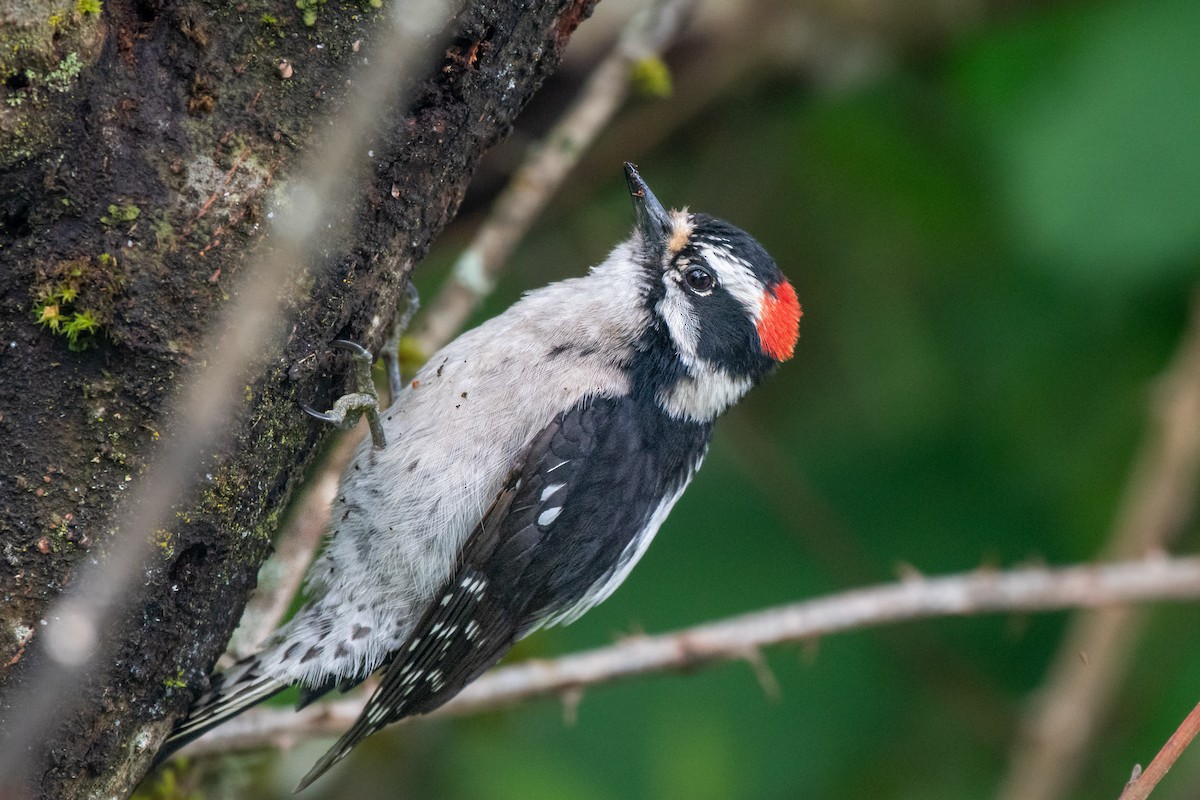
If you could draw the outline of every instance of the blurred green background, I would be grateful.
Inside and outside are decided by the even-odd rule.
[[[482,319],[527,290],[597,263],[632,224],[619,160],[635,160],[662,201],[726,217],[758,236],[792,280],[805,310],[797,355],[720,423],[710,458],[637,570],[611,599],[572,627],[542,632],[521,644],[513,657],[546,656],[604,645],[631,632],[658,633],[741,612],[895,579],[902,564],[933,574],[1034,562],[1064,564],[1091,559],[1107,540],[1138,443],[1145,432],[1151,391],[1183,332],[1200,258],[1200,5],[1193,0],[1108,2],[971,5],[969,23],[924,33],[919,21],[887,28],[860,68],[823,70],[812,62],[751,52],[816,6],[840,21],[835,3],[747,4],[741,25],[693,35],[669,55],[677,87],[671,99],[637,99],[582,164],[515,258]],[[766,652],[780,692],[770,697],[744,662],[590,690],[569,724],[561,705],[546,701],[468,719],[424,719],[376,736],[304,796],[553,800],[753,798],[990,798],[1007,772],[1017,724],[1060,641],[1066,614],[935,620],[849,634]],[[1200,696],[1200,618],[1194,606],[1157,606],[1070,798],[1116,798],[1136,761],[1145,764]],[[418,277],[426,298],[479,221],[492,173],[502,173],[587,68],[567,68],[530,111],[530,123],[481,170],[479,191]],[[300,746],[282,757],[227,760],[224,793],[284,797],[328,742]],[[1200,752],[1188,752],[1153,796],[1158,800],[1200,796]],[[862,21],[850,15],[838,31],[852,42]],[[724,63],[730,80],[711,88]],[[1194,533],[1174,549],[1195,550]]]

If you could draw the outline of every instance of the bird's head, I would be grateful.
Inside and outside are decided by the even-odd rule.
[[[636,216],[634,250],[643,269],[649,273],[649,298],[655,316],[667,333],[697,392],[703,388],[717,414],[735,400],[776,365],[792,356],[798,338],[801,309],[795,291],[766,250],[749,234],[725,221],[707,215],[664,209],[632,164],[626,163],[625,168]],[[686,413],[697,418],[704,414]]]

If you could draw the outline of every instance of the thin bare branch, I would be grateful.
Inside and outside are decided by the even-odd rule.
[[[1164,745],[1146,770],[1139,773],[1131,780],[1120,796],[1119,800],[1145,800],[1174,764],[1178,758],[1200,731],[1200,704],[1197,704]]]
[[[1075,566],[1057,569],[1029,567],[1005,571],[984,570],[938,578],[913,577],[902,581],[768,609],[658,636],[636,636],[607,647],[550,660],[532,660],[497,669],[472,684],[444,708],[444,714],[472,714],[546,696],[560,697],[594,686],[661,672],[690,671],[705,665],[742,659],[768,645],[811,641],[825,635],[931,617],[975,615],[1001,611],[1035,611],[1104,606],[1151,600],[1180,600],[1200,598],[1200,557],[1176,558],[1155,557],[1099,566]],[[194,756],[262,747],[285,747],[303,739],[340,733],[356,718],[366,700],[364,696],[310,707],[298,713],[274,708],[255,709],[212,732],[183,751]]]
[[[1070,625],[1046,679],[1018,733],[1008,775],[999,793],[1000,800],[1053,800],[1064,795],[1080,774],[1086,752],[1125,676],[1143,625],[1143,615],[1139,609],[1117,608],[1078,615]],[[1196,297],[1188,328],[1166,374],[1159,380],[1152,398],[1150,425],[1137,456],[1109,542],[1100,557],[1102,561],[1129,558],[1168,546],[1195,510],[1195,492],[1200,464],[1200,297]]]

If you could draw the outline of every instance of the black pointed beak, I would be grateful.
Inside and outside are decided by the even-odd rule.
[[[654,195],[633,164],[625,161],[624,167],[635,211],[637,227],[640,232],[646,245],[661,252],[672,227],[671,221],[666,210]]]

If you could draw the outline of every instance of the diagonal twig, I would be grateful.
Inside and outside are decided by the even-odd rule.
[[[1117,800],[1145,800],[1174,764],[1178,758],[1200,731],[1200,704],[1197,704],[1188,715],[1160,750],[1145,771],[1135,770],[1135,774]]]
[[[1130,608],[1118,608],[1078,615],[1070,625],[1044,683],[1019,731],[1008,774],[998,796],[1002,800],[1053,800],[1065,794],[1080,773],[1087,748],[1123,680],[1142,628],[1143,612]],[[1200,295],[1194,300],[1190,323],[1165,375],[1156,384],[1152,398],[1150,427],[1139,450],[1108,545],[1099,556],[1100,560],[1128,558],[1167,547],[1194,512],[1197,475],[1200,470]]]

